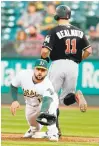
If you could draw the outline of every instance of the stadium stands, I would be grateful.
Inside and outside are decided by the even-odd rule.
[[[1,18],[2,34],[2,40],[14,40],[15,38],[15,37],[18,27],[16,23],[19,18],[21,15],[22,11],[26,8],[27,4],[27,2],[13,2],[13,1],[11,2],[5,1],[0,4],[2,4],[1,7],[1,13],[2,17]]]
[[[65,2],[64,0],[63,4],[66,4],[71,7],[72,11],[71,23],[76,25],[84,29],[88,29],[91,25],[96,26],[96,25],[99,21],[99,1],[93,1],[87,2],[81,1]],[[12,2],[14,1],[9,2],[7,1],[3,1],[1,4],[1,10],[2,18],[1,16],[2,33],[2,40],[14,40],[16,35],[16,33],[19,27],[18,27],[16,23],[19,18],[21,15],[23,10],[27,8],[28,2],[26,1],[16,2],[18,1]]]
[[[6,43],[7,45],[7,42],[14,42],[16,39],[17,32],[19,31],[21,27],[17,25],[17,22],[20,17],[21,17],[22,13],[22,12],[26,10],[29,2],[25,1],[2,1],[1,4],[1,28],[2,26],[1,33],[1,40],[2,42],[1,46]],[[90,26],[96,26],[99,22],[99,1],[64,1],[60,2],[54,1],[49,1],[55,4],[57,6],[59,4],[64,4],[68,5],[71,9],[72,11],[71,16],[71,20],[70,18],[71,24],[72,24],[82,29],[83,30],[88,34],[88,29],[89,31]],[[47,13],[44,13],[47,7],[48,2],[46,1],[42,2],[37,1],[39,2],[35,2],[37,7],[37,11],[41,12],[45,17],[45,15]]]

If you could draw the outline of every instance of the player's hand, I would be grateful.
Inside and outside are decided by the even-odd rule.
[[[16,111],[19,107],[20,109],[20,105],[18,101],[13,101],[15,102],[12,102],[10,109],[11,112],[14,117],[16,113]]]

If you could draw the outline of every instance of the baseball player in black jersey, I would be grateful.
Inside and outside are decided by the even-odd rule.
[[[61,88],[62,90],[62,92],[59,98],[60,98],[60,102],[66,105],[70,105],[76,102],[77,102],[82,112],[85,112],[87,108],[87,103],[81,91],[75,91],[77,82],[78,72],[78,65],[82,60],[87,58],[92,52],[92,49],[83,31],[76,27],[70,24],[69,21],[71,15],[71,11],[69,7],[65,5],[61,5],[56,8],[56,13],[54,17],[58,24],[55,28],[52,29],[46,37],[42,47],[41,54],[41,58],[48,60],[49,60],[49,57],[52,61],[52,63],[49,69],[49,77],[53,85],[56,92],[58,92]]]

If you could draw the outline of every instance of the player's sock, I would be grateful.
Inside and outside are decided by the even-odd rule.
[[[57,115],[56,126],[58,129],[58,133],[60,138],[62,136],[60,127],[59,126],[59,116],[60,112],[58,107],[57,111]]]

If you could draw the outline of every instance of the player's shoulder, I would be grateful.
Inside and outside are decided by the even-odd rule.
[[[31,69],[22,69],[19,73],[19,75],[23,75],[24,76],[28,74],[30,74],[34,71]]]
[[[56,31],[60,30],[60,25],[58,25],[53,28],[52,29],[53,32],[58,32]],[[62,27],[62,26],[61,25],[61,27]]]
[[[45,82],[50,82],[49,78],[48,77],[47,75],[44,79]]]
[[[57,32],[56,31],[58,27],[58,25],[54,27],[50,30],[49,29],[49,34],[53,34]]]
[[[48,76],[46,76],[44,80],[45,83],[49,85],[51,82]]]
[[[70,24],[70,28],[73,29],[75,29],[83,32],[84,31],[79,28],[75,26]]]
[[[53,87],[52,83],[47,75],[44,80],[44,81],[46,85],[46,87]]]

